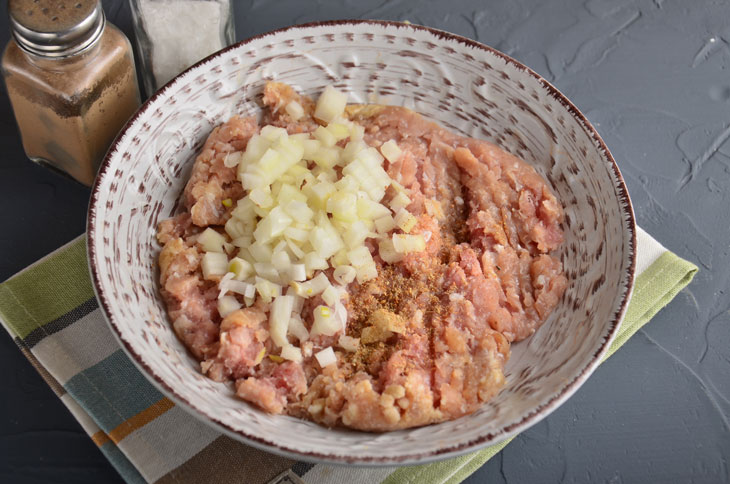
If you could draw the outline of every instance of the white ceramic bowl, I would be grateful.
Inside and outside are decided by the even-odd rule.
[[[599,364],[623,317],[633,285],[635,250],[635,223],[629,197],[618,168],[602,140],[578,109],[544,79],[504,54],[467,39],[425,27],[377,21],[341,21],[291,27],[252,38],[213,55],[186,71],[153,96],[126,125],[107,155],[94,186],[88,219],[88,253],[94,285],[106,318],[131,359],[164,393],[216,428],[253,446],[302,460],[385,465],[420,463],[466,453],[505,439],[538,422],[573,394]],[[350,102],[375,102],[407,106],[464,135],[491,140],[535,166],[552,186],[565,207],[565,243],[560,253],[570,283],[565,296],[546,324],[527,341],[514,345],[506,370],[507,385],[501,393],[472,415],[432,426],[380,434],[326,428],[290,417],[269,415],[234,397],[230,388],[206,378],[171,329],[158,290],[156,223],[173,215],[197,152],[212,129],[234,114],[257,114],[261,90],[267,80],[283,81],[312,96],[329,83],[350,93]]]

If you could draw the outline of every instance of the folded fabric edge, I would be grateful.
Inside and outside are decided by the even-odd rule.
[[[670,251],[666,251],[659,257],[643,272],[637,276],[632,297],[625,316],[617,335],[603,361],[607,359],[612,355],[643,326],[648,322],[682,290],[691,282],[698,270],[697,266],[679,257]]]

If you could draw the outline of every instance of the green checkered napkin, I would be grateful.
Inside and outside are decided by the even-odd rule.
[[[505,442],[471,454],[441,462],[401,468],[354,468],[304,463],[262,452],[224,436],[187,414],[155,389],[139,372],[122,351],[107,326],[95,300],[87,269],[84,237],[80,237],[0,285],[0,320],[24,353],[127,482],[183,483],[188,482],[217,482],[338,484],[343,483],[459,483],[509,443]],[[695,266],[668,251],[639,228],[638,239],[637,277],[634,292],[623,323],[609,353],[614,352],[689,283],[697,270]]]

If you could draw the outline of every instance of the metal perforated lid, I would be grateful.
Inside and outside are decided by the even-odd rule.
[[[9,0],[8,9],[11,29],[17,43],[25,50],[34,54],[50,57],[63,57],[76,54],[91,46],[100,36],[105,24],[105,16],[99,0]]]

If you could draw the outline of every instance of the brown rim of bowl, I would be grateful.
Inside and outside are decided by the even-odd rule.
[[[626,311],[634,285],[636,261],[636,245],[635,218],[630,198],[624,180],[614,159],[601,137],[583,114],[555,87],[531,69],[512,58],[490,47],[459,35],[429,27],[392,21],[372,20],[334,20],[294,25],[257,35],[227,47],[194,64],[166,84],[150,97],[127,122],[117,136],[106,154],[92,188],[87,218],[87,248],[89,269],[92,277],[94,291],[100,304],[102,311],[116,338],[132,361],[161,392],[188,409],[201,420],[210,424],[219,431],[260,449],[287,457],[312,462],[374,466],[420,464],[458,456],[502,441],[526,429],[548,415],[572,395],[597,367],[614,338]],[[259,39],[293,30],[321,27],[363,24],[402,28],[430,33],[439,39],[452,41],[491,53],[529,74],[547,89],[550,95],[564,106],[585,130],[610,162],[616,181],[615,186],[630,237],[628,249],[629,265],[620,305],[611,320],[609,333],[590,361],[575,378],[564,386],[558,394],[515,423],[505,427],[495,434],[491,433],[458,445],[442,448],[435,451],[389,457],[351,457],[296,450],[254,435],[233,429],[224,422],[207,414],[179,395],[145,363],[133,346],[124,340],[117,324],[111,316],[107,299],[100,289],[100,279],[95,263],[95,229],[96,221],[95,208],[100,192],[100,181],[108,172],[112,155],[117,151],[117,145],[129,128],[144,111],[182,75],[229,51]]]

